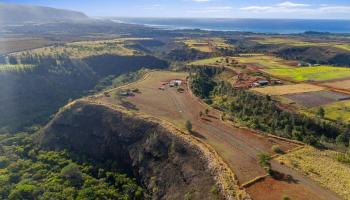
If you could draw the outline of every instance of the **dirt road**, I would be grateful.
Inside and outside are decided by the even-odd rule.
[[[186,90],[182,93],[173,88],[165,86],[165,90],[160,90],[161,84],[174,79],[185,80],[187,74],[183,73],[159,72],[152,72],[147,79],[130,86],[130,88],[137,88],[142,92],[136,96],[128,97],[123,100],[128,106],[150,115],[162,118],[180,127],[184,126],[186,120],[190,120],[193,125],[194,135],[212,146],[229,165],[237,176],[238,180],[242,184],[255,178],[266,174],[264,170],[258,165],[257,154],[260,152],[267,152],[273,154],[270,148],[274,145],[279,145],[285,151],[295,148],[299,145],[274,138],[263,136],[245,129],[236,128],[222,121],[219,112],[214,110],[210,110],[209,114],[202,117],[198,116],[200,111],[204,111],[206,105],[202,104],[196,97],[192,96],[188,90],[186,84],[181,87]],[[286,196],[292,199],[322,199],[326,200],[331,199],[340,199],[336,194],[323,188],[304,176],[274,161],[271,166],[282,175],[277,179],[267,178],[248,187],[247,190],[253,199],[260,199],[279,200]],[[101,100],[110,103],[121,103],[120,101],[112,97],[101,97]]]

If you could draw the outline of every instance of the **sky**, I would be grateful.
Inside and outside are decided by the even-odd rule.
[[[0,2],[7,3],[15,3],[46,6],[81,11],[90,16],[143,17],[201,18],[277,18],[300,19],[350,19],[350,0],[292,0],[288,1],[284,0],[0,0]]]

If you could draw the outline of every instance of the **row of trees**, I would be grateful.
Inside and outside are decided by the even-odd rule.
[[[332,141],[347,146],[349,145],[350,133],[350,128],[338,123],[328,122],[319,118],[314,118],[280,109],[269,96],[263,96],[241,89],[233,88],[231,84],[223,81],[215,80],[215,75],[221,73],[221,69],[215,69],[207,67],[197,68],[191,77],[191,86],[194,93],[198,96],[206,100],[207,103],[211,103],[214,107],[224,112],[229,118],[242,123],[252,128],[283,137],[298,140],[313,145],[320,145],[320,141]]]

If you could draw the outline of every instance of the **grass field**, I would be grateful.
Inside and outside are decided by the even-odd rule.
[[[250,56],[247,56],[233,57],[235,60],[242,64],[255,64],[265,69],[283,68],[287,68],[294,67],[287,63],[289,62],[284,60],[273,56],[263,55],[254,55]]]
[[[3,72],[21,72],[31,70],[35,68],[36,67],[35,65],[23,64],[0,64],[0,73]]]
[[[325,111],[325,117],[326,119],[335,120],[340,120],[344,122],[349,123],[350,121],[350,101],[339,101],[341,102],[337,102],[327,105],[323,106],[323,107]],[[318,109],[319,108],[312,108],[314,109],[310,109],[306,110],[306,112],[314,115],[317,113]]]
[[[338,153],[334,151],[324,150],[325,151],[318,150],[312,147],[306,147],[302,149],[282,156],[276,159],[284,163],[288,166],[302,172],[307,176],[319,183],[323,186],[335,192],[340,195],[345,199],[350,199],[350,165],[346,165],[336,161],[336,157]]]
[[[319,66],[315,67],[300,67],[296,68],[274,69],[269,69],[263,70],[266,72],[274,76],[286,78],[291,79],[297,81],[323,81],[335,79],[345,78],[350,77],[350,68],[337,67],[329,66]]]
[[[323,46],[327,43],[318,43],[308,42],[300,40],[287,38],[261,38],[263,39],[252,40],[259,43],[260,44],[264,44],[279,45],[286,44],[284,45],[295,46]]]
[[[286,61],[273,56],[269,56],[260,54],[242,54],[242,56],[236,57],[228,57],[229,59],[234,60],[241,64],[253,64],[257,65],[262,68],[266,69],[270,69],[279,68],[277,69],[284,68],[288,68],[295,67]],[[191,63],[189,64],[196,65],[216,65],[225,62],[226,57],[215,57],[217,58],[212,58],[200,60]]]
[[[84,41],[68,43],[67,44],[54,46],[46,47],[41,48],[30,51],[31,54],[46,55],[54,56],[57,55],[67,55],[72,58],[85,58],[90,56],[107,54],[111,54],[125,56],[135,55],[135,54],[139,53],[138,51],[128,48],[127,45],[132,43],[137,40],[149,40],[149,38],[122,38],[120,39],[107,40],[89,41]],[[26,54],[29,52],[23,52],[16,54],[20,56]]]
[[[260,44],[282,45],[294,46],[298,47],[313,46],[328,47],[332,47],[348,51],[350,51],[350,44],[343,43],[337,42],[312,42],[304,41],[296,39],[282,38],[264,38],[262,39],[252,40],[259,43]]]
[[[309,84],[305,84],[301,83],[303,84],[286,85],[276,86],[272,86],[260,88],[256,88],[250,89],[257,92],[258,92],[262,94],[273,95],[273,96],[290,94],[301,93],[319,91],[324,90],[324,88],[322,87]]]
[[[210,53],[215,51],[215,49],[225,49],[234,48],[234,46],[227,43],[224,39],[220,38],[205,38],[201,39],[193,39],[185,40],[183,41],[185,45],[186,45],[190,48],[192,48],[202,52]]]
[[[222,64],[225,60],[225,58],[223,57],[214,57],[216,58],[211,58],[199,60],[189,63],[189,65],[218,65]]]
[[[281,78],[283,78],[295,81],[325,81],[344,78],[350,78],[350,68],[340,67],[326,66],[328,65],[309,67],[298,67],[295,65],[296,61],[287,61],[273,56],[263,55],[246,55],[248,56],[232,57],[227,57],[231,60],[237,61],[239,64],[243,64],[247,65],[252,64],[261,68],[261,70],[268,74]],[[213,58],[205,59],[189,63],[191,65],[203,65],[224,66],[226,63],[226,57],[217,57]]]

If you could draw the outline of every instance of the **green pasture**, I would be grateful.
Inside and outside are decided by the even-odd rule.
[[[297,81],[323,81],[335,79],[345,78],[350,77],[350,68],[337,67],[329,66],[316,66],[312,67],[299,67],[291,68],[277,69],[279,68],[273,69],[269,69],[263,70],[266,72],[274,76],[280,77],[287,78]]]

